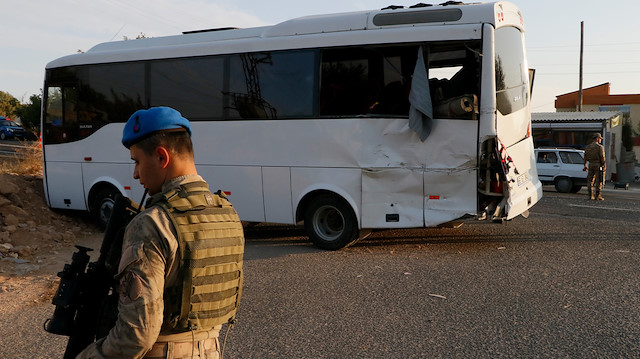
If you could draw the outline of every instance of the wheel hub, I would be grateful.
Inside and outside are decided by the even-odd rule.
[[[329,241],[338,239],[344,230],[345,221],[341,213],[334,206],[325,205],[317,210],[312,221],[316,232],[324,238],[322,239]]]

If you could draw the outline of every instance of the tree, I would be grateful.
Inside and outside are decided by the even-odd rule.
[[[622,130],[622,144],[626,151],[632,151],[633,149],[633,132],[632,128],[631,123],[630,121],[623,121]]]
[[[137,35],[135,39],[144,39],[148,37],[143,33],[142,32],[138,35]],[[123,40],[127,41],[132,39],[126,36],[123,36]]]
[[[42,100],[41,95],[34,95],[36,94],[30,96],[30,103],[20,105],[16,112],[19,117],[20,117],[23,127],[32,133],[38,134],[40,130],[40,112]]]
[[[20,106],[20,102],[14,97],[8,93],[0,91],[0,116],[8,117],[11,118],[16,116],[16,111]]]

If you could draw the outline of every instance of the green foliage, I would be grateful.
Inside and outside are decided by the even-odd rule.
[[[41,95],[31,95],[30,99],[30,103],[22,104],[14,97],[6,92],[0,91],[0,115],[14,120],[20,117],[20,121],[23,127],[33,135],[31,136],[27,136],[28,139],[37,139],[37,136],[40,130],[40,119],[41,101],[42,103]]]
[[[40,112],[42,100],[41,96],[33,94],[30,98],[30,103],[21,105],[16,112],[21,119],[22,124],[24,128],[33,133],[38,134],[40,130]]]
[[[20,106],[20,102],[14,97],[8,93],[0,91],[0,116],[13,118],[17,115],[16,111]]]

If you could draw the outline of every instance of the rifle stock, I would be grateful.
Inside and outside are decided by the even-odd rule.
[[[97,339],[106,336],[115,323],[117,316],[118,295],[115,290],[117,282],[113,279],[117,271],[122,247],[122,243],[125,227],[139,211],[135,203],[126,197],[117,195],[112,213],[105,231],[98,259],[94,262],[89,263],[89,248],[77,246],[78,252],[74,253],[70,264],[66,264],[63,270],[58,273],[60,280],[59,286],[52,302],[56,307],[53,316],[45,322],[45,331],[55,334],[69,336],[64,358],[74,358],[85,348]]]

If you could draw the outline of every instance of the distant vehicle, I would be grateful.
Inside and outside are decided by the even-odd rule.
[[[15,138],[20,139],[24,139],[27,134],[24,128],[17,124],[16,122],[1,116],[0,117],[0,140],[12,139]]]
[[[536,156],[536,164],[539,180],[544,184],[554,184],[557,191],[563,193],[577,193],[586,182],[587,172],[583,171],[584,165],[584,151],[570,148],[539,148],[535,150]]]

